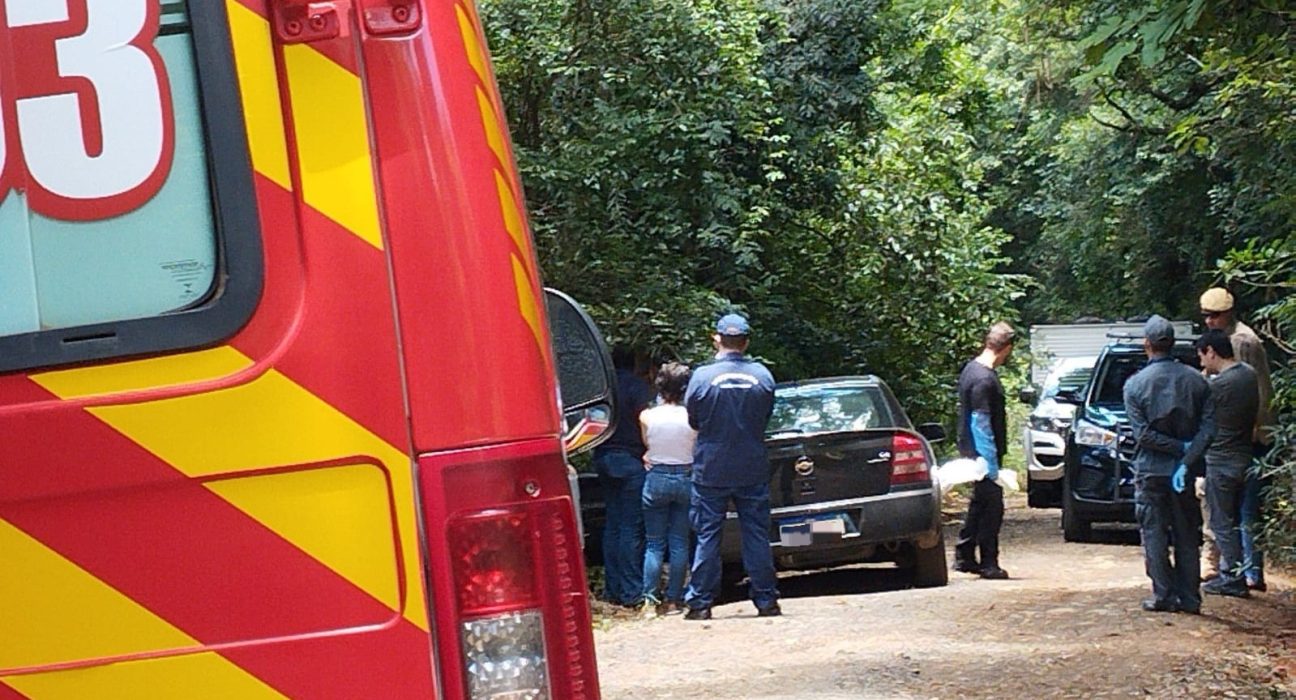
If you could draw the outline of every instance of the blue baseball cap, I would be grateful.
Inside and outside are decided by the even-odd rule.
[[[734,313],[723,315],[718,321],[716,327],[716,332],[721,335],[726,336],[746,336],[750,334],[750,327],[747,319],[741,315]]]
[[[1144,326],[1144,336],[1150,341],[1156,342],[1173,341],[1175,338],[1175,331],[1173,325],[1168,320],[1161,316],[1153,314],[1146,322]]]

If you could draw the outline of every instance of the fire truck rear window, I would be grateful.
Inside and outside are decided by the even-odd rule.
[[[14,87],[0,83],[0,98],[8,103],[0,116],[0,337],[163,315],[199,305],[214,292],[218,269],[218,241],[188,3],[156,0],[7,0],[0,51],[18,76]]]

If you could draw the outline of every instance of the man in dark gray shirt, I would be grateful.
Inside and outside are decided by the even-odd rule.
[[[1197,615],[1200,611],[1199,565],[1201,512],[1195,493],[1188,487],[1190,477],[1200,474],[1200,460],[1213,435],[1212,406],[1209,400],[1210,386],[1198,372],[1174,359],[1171,354],[1174,346],[1174,328],[1165,318],[1155,314],[1144,325],[1144,348],[1149,364],[1130,378],[1124,386],[1124,405],[1138,446],[1134,459],[1135,487],[1135,508],[1145,553],[1146,570],[1152,581],[1154,597],[1141,603],[1144,610],[1155,612],[1181,611]],[[1172,546],[1174,554],[1173,569],[1169,560]]]
[[[1242,569],[1243,562],[1240,523],[1246,473],[1252,459],[1252,437],[1259,405],[1258,376],[1253,368],[1235,358],[1233,347],[1227,332],[1213,329],[1206,332],[1194,343],[1203,368],[1213,378],[1210,383],[1216,430],[1206,454],[1206,493],[1210,524],[1220,552],[1219,575],[1203,584],[1202,590],[1209,594],[1248,597],[1248,590]]]

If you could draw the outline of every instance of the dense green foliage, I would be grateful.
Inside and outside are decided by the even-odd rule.
[[[482,0],[482,11],[509,117],[547,282],[588,303],[612,340],[690,362],[706,357],[709,322],[724,309],[747,311],[757,331],[753,348],[783,378],[876,371],[891,383],[916,420],[950,420],[954,376],[990,322],[1003,317],[1023,325],[1085,317],[1124,318],[1153,312],[1195,318],[1198,293],[1226,281],[1239,293],[1244,314],[1272,342],[1283,427],[1271,467],[1278,477],[1272,543],[1290,547],[1296,534],[1292,485],[1296,311],[1290,298],[1296,266],[1296,8],[1283,0],[993,0],[983,3],[901,0]]]

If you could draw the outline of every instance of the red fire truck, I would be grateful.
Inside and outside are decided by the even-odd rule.
[[[575,331],[555,346],[502,110],[472,0],[3,0],[0,4],[0,698],[597,698],[599,694],[580,544],[568,486],[555,358],[598,371],[563,386],[567,405],[595,416],[608,405],[607,355],[586,317],[556,296],[553,317]],[[606,422],[586,420],[577,428],[586,440]]]

